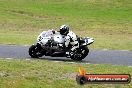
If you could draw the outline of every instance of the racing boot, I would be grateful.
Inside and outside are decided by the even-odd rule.
[[[69,58],[70,56],[70,52],[71,50],[67,47],[64,48],[65,54],[65,56]]]

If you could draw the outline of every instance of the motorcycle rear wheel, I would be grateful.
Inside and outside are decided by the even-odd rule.
[[[39,51],[36,45],[32,45],[29,49],[29,55],[33,58],[38,58],[43,56],[44,55],[40,52]]]

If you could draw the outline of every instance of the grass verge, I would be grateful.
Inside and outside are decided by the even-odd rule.
[[[127,74],[131,74],[132,76],[132,67],[124,66],[117,66],[102,64],[101,65],[97,64],[76,63],[71,63],[65,62],[67,63],[61,62],[56,62],[45,60],[24,60],[14,59],[12,60],[0,59],[0,87],[3,88],[63,88],[82,88],[82,86],[78,85],[75,80],[75,77],[78,71],[79,66],[81,65],[86,69],[87,73],[96,74],[108,74],[116,73]],[[132,83],[128,84],[88,84],[83,86],[83,88],[109,88],[107,87],[114,88],[130,88],[132,87]]]
[[[132,4],[131,6],[132,0],[72,0],[74,1],[68,0],[63,1],[59,0],[47,0],[49,1],[43,0],[0,0],[0,43],[7,44],[19,44],[24,45],[31,44],[35,41],[36,37],[41,31],[51,29],[57,29],[58,31],[59,26],[63,24],[69,24],[72,30],[78,35],[83,37],[88,36],[92,37],[94,38],[96,43],[90,46],[93,48],[100,48],[98,49],[106,48],[110,49],[127,50],[132,50],[132,29],[131,31],[132,25]]]

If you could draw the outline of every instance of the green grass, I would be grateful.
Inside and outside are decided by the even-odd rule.
[[[87,73],[96,74],[128,74],[132,75],[132,67],[124,66],[117,66],[102,64],[103,65],[95,64],[77,63],[71,63],[73,64],[66,62],[56,62],[45,60],[21,60],[17,59],[11,60],[0,59],[0,87],[3,88],[63,88],[82,88],[82,86],[78,85],[75,80],[78,73],[78,69],[80,65],[85,69]],[[90,84],[84,85],[83,88],[109,88],[107,87],[114,88],[130,88],[132,87],[132,83],[128,84]]]
[[[72,30],[78,35],[83,37],[88,36],[92,37],[95,39],[95,43],[91,46],[92,48],[101,49],[103,48],[123,50],[132,50],[132,1],[130,0],[72,0],[74,1],[68,0],[63,0],[65,1],[59,0],[8,0],[0,0],[0,43],[5,44],[18,44],[22,45],[25,44],[25,45],[34,43],[38,34],[43,30],[54,29],[58,30],[59,28],[62,24],[66,24],[70,25],[71,29]]]

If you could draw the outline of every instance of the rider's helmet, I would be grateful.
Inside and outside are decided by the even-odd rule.
[[[60,28],[60,34],[63,35],[67,35],[69,32],[69,27],[66,25],[62,25]]]

